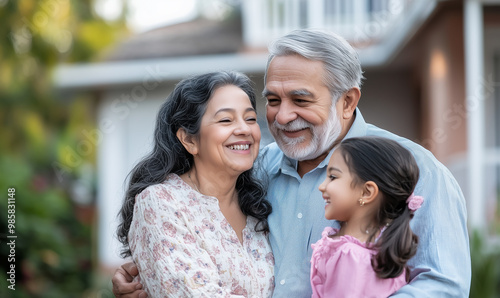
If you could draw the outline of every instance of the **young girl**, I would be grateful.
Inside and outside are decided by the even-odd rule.
[[[313,252],[311,262],[311,282],[313,293],[312,297],[388,297],[407,283],[406,263],[416,253],[418,238],[412,231],[409,224],[415,210],[419,208],[423,201],[422,197],[412,195],[419,176],[419,169],[411,153],[396,142],[388,139],[377,137],[350,138],[342,142],[332,155],[328,165],[326,179],[319,187],[325,201],[325,215],[327,219],[341,221],[340,229],[325,228],[321,239],[313,245]]]

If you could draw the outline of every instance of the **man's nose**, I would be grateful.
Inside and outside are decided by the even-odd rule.
[[[296,119],[297,119],[298,115],[297,116],[296,110],[293,104],[288,102],[289,101],[284,101],[280,104],[278,112],[275,118],[275,119],[279,124],[284,125]]]

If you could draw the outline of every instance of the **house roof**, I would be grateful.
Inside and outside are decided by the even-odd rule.
[[[177,80],[191,74],[220,70],[234,70],[246,73],[264,73],[267,57],[267,50],[246,48],[244,41],[240,16],[221,21],[217,21],[200,18],[189,22],[163,27],[136,35],[119,44],[100,62],[88,64],[70,64],[58,66],[53,74],[58,90],[83,89],[103,89],[123,85],[139,84],[152,77],[157,81]],[[404,18],[399,18],[399,25],[394,26],[389,37],[365,48],[358,49],[361,63],[364,67],[378,67],[388,62],[416,32],[420,26],[436,8],[438,0],[432,1],[415,1],[413,7]]]
[[[163,27],[149,31],[133,36],[127,40],[119,44],[105,57],[104,61],[121,61],[164,58],[168,57],[206,55],[233,53],[238,52],[243,46],[241,23],[240,18],[233,18],[223,21],[210,20],[203,18],[199,18],[192,21],[182,23]]]

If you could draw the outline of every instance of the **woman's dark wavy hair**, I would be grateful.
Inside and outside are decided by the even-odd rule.
[[[198,137],[200,128],[201,119],[205,112],[209,101],[216,90],[221,87],[228,85],[234,85],[243,90],[248,96],[254,109],[256,109],[256,98],[251,80],[242,73],[221,71],[194,76],[185,79],[178,83],[161,107],[157,116],[154,137],[154,146],[152,152],[136,165],[129,175],[130,179],[122,207],[119,214],[121,221],[117,231],[118,239],[124,245],[120,256],[125,257],[132,255],[129,246],[128,235],[133,216],[135,197],[149,186],[163,182],[168,174],[173,173],[180,175],[190,170],[193,165],[193,157],[183,146],[176,136],[178,129],[183,128],[188,134]],[[252,168],[241,174],[237,179],[236,186],[240,208],[244,214],[255,217],[258,221],[255,231],[269,232],[267,218],[272,210],[270,203],[264,199],[266,194],[264,187],[253,177]]]
[[[413,233],[410,227],[410,221],[413,217],[413,212],[409,209],[406,201],[413,192],[419,178],[419,168],[414,158],[410,152],[395,141],[379,137],[362,137],[346,139],[338,147],[348,167],[355,178],[354,183],[363,183],[371,180],[377,185],[382,195],[379,209],[375,216],[376,225],[381,227],[389,224],[374,246],[379,251],[372,259],[372,266],[379,278],[391,278],[399,276],[405,268],[407,261],[416,254],[418,243],[418,236]],[[368,243],[374,238],[377,230],[370,235]]]

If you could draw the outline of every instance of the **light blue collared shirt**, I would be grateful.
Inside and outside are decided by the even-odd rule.
[[[420,178],[414,194],[424,196],[424,203],[411,222],[412,229],[419,237],[419,245],[417,253],[408,263],[411,270],[411,282],[396,293],[394,297],[468,297],[471,277],[471,269],[468,234],[466,223],[466,204],[460,187],[448,169],[443,165],[427,150],[415,143],[365,122],[359,110],[356,108],[356,117],[353,124],[345,138],[364,136],[379,136],[395,140],[412,152],[419,166]],[[275,259],[275,289],[273,297],[311,297],[310,274],[310,260],[312,253],[311,245],[321,238],[321,233],[326,226],[338,227],[338,222],[324,219],[324,201],[318,187],[325,179],[327,165],[333,151],[314,169],[301,178],[297,172],[297,161],[286,157],[274,142],[261,150],[260,165],[268,176],[268,200],[272,203],[273,211],[268,220],[270,228],[270,241]]]

